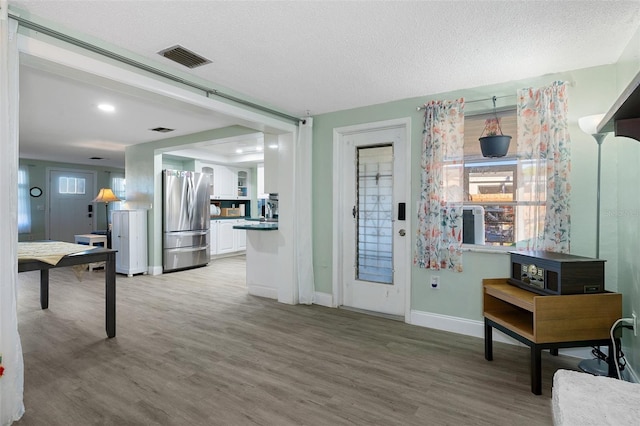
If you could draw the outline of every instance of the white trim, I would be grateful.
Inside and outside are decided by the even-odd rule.
[[[278,289],[270,287],[257,285],[247,285],[248,294],[255,296],[268,298],[278,300]]]
[[[220,101],[157,79],[153,79],[147,76],[95,58],[25,35],[18,34],[18,48],[20,52],[33,57],[94,75],[183,102],[201,107],[247,121],[257,123],[287,132],[296,132],[296,125],[287,121],[270,117],[242,107]]]
[[[333,226],[332,240],[333,246],[332,294],[333,298],[331,306],[336,307],[342,304],[343,297],[342,292],[344,260],[342,245],[343,226],[340,213],[343,209],[343,192],[344,162],[342,152],[343,138],[347,135],[372,131],[378,131],[393,128],[404,128],[405,134],[405,173],[406,191],[401,198],[405,200],[406,204],[407,219],[405,228],[407,237],[405,241],[407,254],[406,265],[402,266],[407,268],[405,287],[405,322],[409,322],[411,307],[411,238],[412,234],[411,225],[411,160],[411,117],[381,121],[341,127],[333,129],[333,210],[332,214]]]
[[[155,276],[156,275],[162,275],[163,271],[163,267],[161,266],[149,266],[148,269],[148,274],[151,275]]]
[[[329,293],[318,292],[314,292],[314,304],[327,307],[334,307],[333,302],[333,295]]]
[[[464,335],[484,339],[484,321],[472,320],[421,311],[411,310],[410,324]],[[581,359],[588,359],[592,358],[590,348],[569,348],[558,351],[563,355],[569,356]],[[526,347],[525,345],[498,330],[493,329],[493,340],[499,342]]]

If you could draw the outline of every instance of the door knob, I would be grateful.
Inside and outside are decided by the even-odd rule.
[[[399,235],[401,236],[405,236],[406,234],[406,233],[405,229],[400,229],[399,231]]]

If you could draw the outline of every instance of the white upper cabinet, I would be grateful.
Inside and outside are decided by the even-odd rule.
[[[211,179],[211,199],[232,200],[248,200],[251,196],[251,169],[236,168],[220,164],[206,163],[198,164],[199,169],[203,173],[210,175]]]
[[[235,170],[222,165],[213,165],[214,177],[214,194],[213,198],[218,199],[237,199],[237,175]]]
[[[237,178],[237,193],[238,197],[243,198],[249,198],[249,181],[250,171],[245,169],[238,169],[236,174]]]

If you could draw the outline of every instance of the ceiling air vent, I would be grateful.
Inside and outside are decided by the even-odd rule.
[[[191,51],[181,46],[178,45],[162,50],[158,53],[166,58],[192,69],[205,64],[211,63],[211,61],[203,57],[198,55]]]
[[[158,127],[150,129],[152,131],[163,133],[166,133],[174,131],[176,129],[172,129],[161,127]]]

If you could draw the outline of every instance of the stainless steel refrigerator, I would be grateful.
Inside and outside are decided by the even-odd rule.
[[[163,170],[163,271],[166,272],[206,265],[209,261],[210,253],[209,237],[210,219],[210,175],[196,172],[172,170]]]

